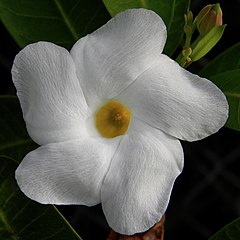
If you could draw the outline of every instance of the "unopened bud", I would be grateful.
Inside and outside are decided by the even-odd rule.
[[[191,11],[188,11],[187,14],[184,14],[185,24],[186,25],[187,25],[191,26],[193,21],[193,15]]]
[[[182,58],[180,64],[181,66],[186,68],[188,66],[191,64],[192,60],[191,58],[192,50],[189,46],[188,48],[182,50]]]
[[[222,25],[222,11],[219,3],[216,4],[211,4],[206,6],[201,10],[199,14],[196,18],[195,20],[197,24],[198,32],[199,30],[200,35],[205,35],[214,27]]]

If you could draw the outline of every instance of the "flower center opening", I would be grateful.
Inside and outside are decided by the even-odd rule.
[[[127,131],[130,123],[131,117],[131,113],[129,109],[120,103],[113,99],[107,102],[102,106],[100,108],[96,113],[96,120],[95,124],[97,129],[101,135],[102,136],[106,138],[112,138],[125,134]]]

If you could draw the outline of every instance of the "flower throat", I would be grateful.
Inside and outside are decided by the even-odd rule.
[[[129,109],[120,103],[115,100],[112,99],[105,103],[96,113],[96,122],[95,122],[97,130],[99,131],[100,135],[106,138],[112,138],[125,134],[127,131],[130,123],[131,117],[131,113]]]

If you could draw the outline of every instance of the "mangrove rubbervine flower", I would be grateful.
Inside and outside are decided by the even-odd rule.
[[[104,213],[109,224],[114,230],[122,234],[132,234],[146,230],[158,222],[166,210],[174,182],[183,167],[183,151],[179,140],[196,141],[214,133],[225,124],[228,113],[228,107],[226,99],[222,92],[210,81],[186,71],[162,52],[166,39],[166,28],[161,18],[151,10],[137,9],[130,9],[119,14],[98,30],[80,39],[69,52],[65,49],[49,42],[39,42],[27,46],[16,56],[12,70],[13,79],[21,105],[28,132],[31,137],[40,147],[26,155],[16,171],[17,182],[22,191],[30,198],[44,204],[81,204],[91,206],[101,202]]]

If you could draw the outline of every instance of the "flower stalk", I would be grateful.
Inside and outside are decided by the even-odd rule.
[[[184,15],[185,21],[184,30],[185,36],[185,43],[182,51],[179,55],[176,60],[182,67],[186,68],[193,62],[197,61],[208,53],[217,43],[221,38],[225,29],[226,25],[222,25],[222,11],[219,3],[214,4],[210,4],[204,7],[195,18],[193,21],[193,15],[191,11],[189,11]],[[192,36],[196,29],[198,30],[198,36],[194,42],[192,42]]]

